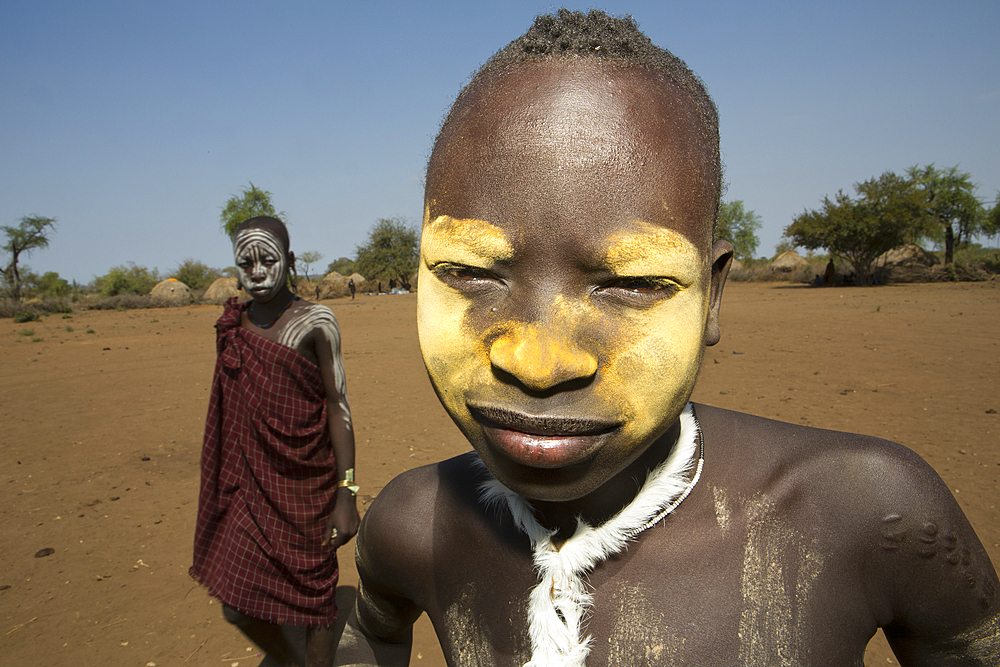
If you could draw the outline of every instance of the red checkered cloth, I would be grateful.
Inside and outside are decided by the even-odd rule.
[[[335,499],[337,469],[328,427],[325,390],[319,368],[294,350],[239,326],[242,307],[232,298],[216,325],[218,353],[202,451],[201,483],[191,576],[208,587],[209,592],[227,605],[256,618],[280,624],[325,627],[332,625],[337,613],[334,596],[339,573],[333,545],[322,546]]]

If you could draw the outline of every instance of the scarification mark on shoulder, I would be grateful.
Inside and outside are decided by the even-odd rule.
[[[984,574],[983,565],[974,558],[970,548],[961,544],[958,534],[946,526],[942,528],[939,523],[931,520],[917,521],[907,520],[900,524],[903,517],[898,514],[891,514],[881,520],[887,527],[882,533],[882,550],[893,552],[899,552],[924,561],[931,561],[940,555],[948,566],[947,573],[956,578],[955,585],[969,591],[985,610],[991,607],[996,594],[989,574]]]
[[[902,515],[893,513],[882,518],[882,523],[886,524],[887,528],[883,531],[882,536],[884,540],[881,545],[883,550],[890,551],[899,551],[901,548],[901,544],[906,538],[908,531],[899,527],[894,525],[899,523],[902,519]]]

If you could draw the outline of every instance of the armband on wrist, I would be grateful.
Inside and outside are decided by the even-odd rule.
[[[337,488],[345,487],[351,492],[352,496],[356,496],[360,488],[354,482],[354,468],[351,468],[344,471],[345,475],[345,479],[338,481]]]

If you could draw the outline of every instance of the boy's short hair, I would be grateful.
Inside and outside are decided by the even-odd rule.
[[[703,82],[684,62],[669,51],[657,46],[643,33],[630,15],[615,17],[594,9],[586,13],[561,8],[555,15],[539,15],[528,30],[492,56],[473,76],[457,97],[444,121],[435,143],[435,149],[452,117],[464,100],[485,78],[499,74],[515,65],[561,58],[594,58],[612,67],[639,68],[657,73],[686,93],[694,104],[700,121],[703,142],[713,151],[714,191],[718,202],[722,192],[722,166],[720,154],[718,111]]]

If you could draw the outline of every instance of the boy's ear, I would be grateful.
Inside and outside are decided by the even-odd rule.
[[[709,308],[704,337],[705,346],[712,346],[719,342],[721,335],[719,324],[719,315],[723,289],[730,269],[734,251],[733,247],[727,240],[716,240],[713,245],[711,251],[712,262]]]

